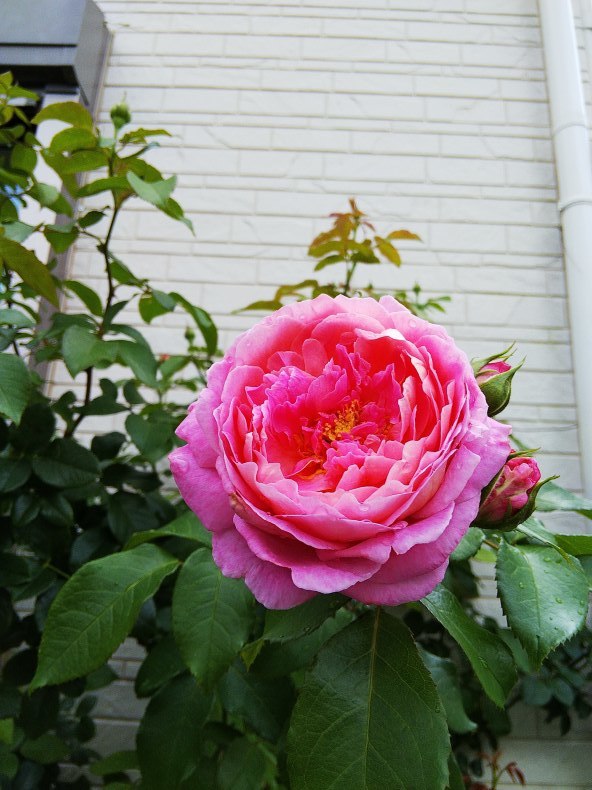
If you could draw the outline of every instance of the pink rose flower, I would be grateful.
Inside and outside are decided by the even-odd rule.
[[[530,492],[540,480],[541,472],[535,459],[531,457],[513,457],[506,462],[493,488],[485,500],[479,512],[479,522],[485,524],[493,524],[513,516],[527,504]]]
[[[442,327],[417,318],[390,296],[380,299],[323,296],[285,306],[239,337],[227,354],[209,370],[208,384],[177,431],[187,444],[171,453],[171,468],[183,498],[213,534],[213,557],[225,576],[243,577],[257,599],[269,608],[291,608],[318,593],[341,592],[364,603],[394,605],[422,598],[442,580],[450,555],[477,514],[481,492],[502,466],[510,451],[507,437],[510,429],[487,416],[487,405],[466,357]]]
[[[511,370],[511,366],[505,360],[495,360],[484,365],[478,372],[476,377],[479,385],[483,384],[494,376]]]

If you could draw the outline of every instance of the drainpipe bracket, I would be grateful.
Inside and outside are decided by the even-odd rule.
[[[592,195],[575,195],[567,199],[558,203],[558,209],[560,213],[561,213],[575,205],[585,205],[592,206]]]

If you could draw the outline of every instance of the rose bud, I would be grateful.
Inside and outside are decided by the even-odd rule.
[[[477,523],[480,527],[502,529],[513,529],[529,517],[534,509],[534,500],[540,485],[541,472],[535,459],[531,457],[514,456],[509,458],[499,474],[481,506],[478,514]]]
[[[124,101],[113,107],[110,112],[111,119],[116,130],[119,131],[122,127],[131,122],[131,114],[128,106]]]
[[[488,415],[491,417],[496,415],[508,405],[511,394],[511,386],[513,375],[522,367],[523,362],[513,367],[507,362],[514,352],[514,343],[505,350],[485,358],[473,360],[472,367],[478,384],[485,396],[488,406]]]
[[[485,397],[488,404],[488,416],[495,416],[507,406],[510,400],[512,379],[523,363],[512,368],[504,359],[486,363],[477,373],[477,381]]]
[[[496,375],[505,373],[511,370],[511,366],[504,359],[499,359],[487,363],[478,371],[476,376],[477,382],[480,386]]]

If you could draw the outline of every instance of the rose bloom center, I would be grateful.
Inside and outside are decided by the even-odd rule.
[[[330,494],[342,490],[355,491],[360,502],[382,485],[397,465],[397,478],[403,484],[413,473],[405,462],[405,446],[421,443],[423,452],[438,448],[440,438],[432,394],[438,388],[425,368],[404,354],[385,366],[382,359],[380,369],[373,368],[372,361],[343,345],[337,345],[331,358],[324,366],[320,375],[314,375],[299,366],[286,365],[265,374],[259,386],[246,388],[247,402],[241,405],[247,429],[246,445],[251,456],[279,466],[282,476],[296,482],[300,491]]]

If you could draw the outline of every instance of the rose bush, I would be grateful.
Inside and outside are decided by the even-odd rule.
[[[184,499],[213,534],[213,557],[226,576],[243,578],[260,602],[270,608],[291,608],[318,593],[342,592],[364,603],[395,605],[418,599],[434,589],[444,575],[450,555],[477,514],[482,490],[499,471],[509,454],[508,427],[488,417],[487,405],[467,358],[442,327],[420,320],[391,297],[380,299],[319,296],[313,300],[289,304],[242,335],[223,358],[209,370],[208,384],[177,431],[187,444],[171,453],[171,468]]]

